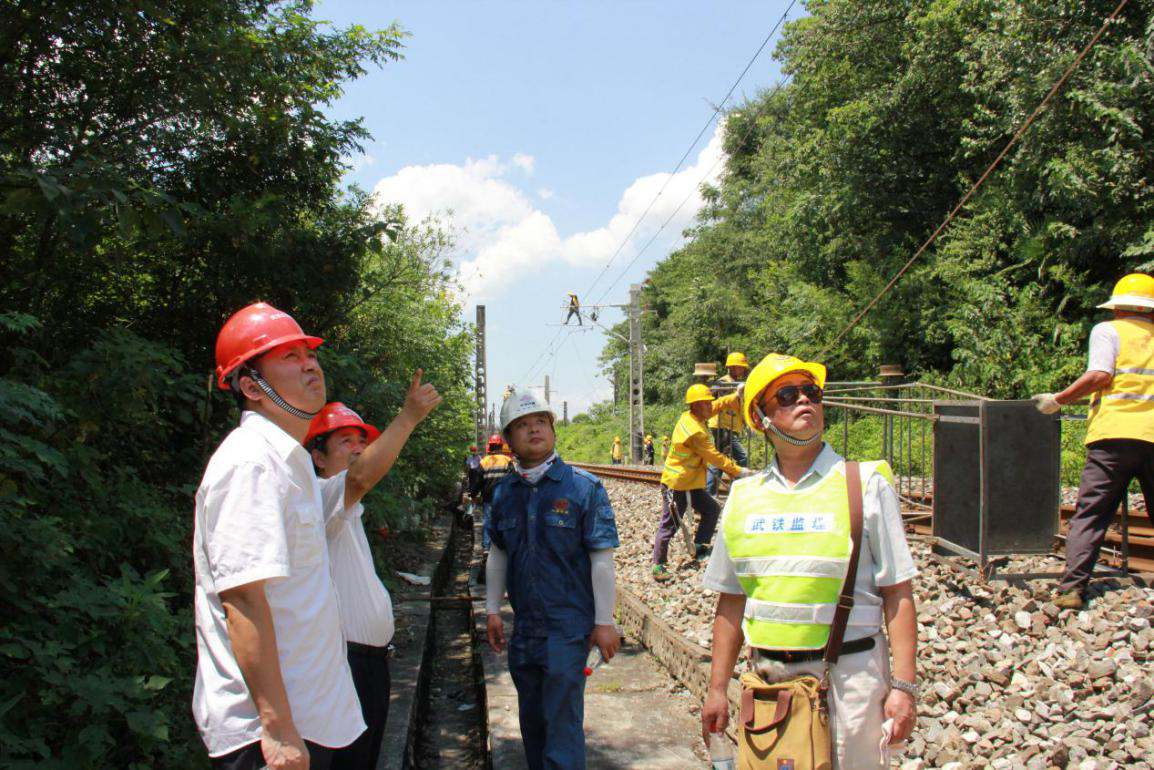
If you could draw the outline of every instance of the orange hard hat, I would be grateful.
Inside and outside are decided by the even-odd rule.
[[[380,436],[380,431],[375,427],[364,422],[355,411],[340,402],[331,402],[324,407],[311,421],[305,438],[303,442],[306,446],[316,438],[342,428],[353,427],[363,430],[369,445]]]
[[[215,352],[218,387],[225,390],[231,389],[227,379],[239,367],[248,361],[282,344],[300,341],[314,349],[323,343],[323,339],[305,334],[298,323],[289,315],[266,303],[257,302],[238,311],[227,320],[218,335]]]

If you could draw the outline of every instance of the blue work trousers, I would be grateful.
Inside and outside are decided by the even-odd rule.
[[[489,502],[483,502],[482,536],[482,543],[483,551],[487,553],[490,548],[489,524],[491,513],[491,506]]]
[[[587,653],[588,637],[582,636],[571,637],[561,636],[534,637],[517,635],[515,628],[508,647],[508,662],[510,673],[518,694],[519,718],[523,743],[529,770],[585,770],[585,743],[583,727],[585,674],[583,670]]]
[[[730,457],[741,467],[749,467],[749,462],[748,454],[738,438],[738,434],[734,431],[720,430],[721,437],[717,445],[718,450]],[[722,474],[721,469],[711,465],[708,469],[707,474],[706,491],[711,497],[716,497]]]

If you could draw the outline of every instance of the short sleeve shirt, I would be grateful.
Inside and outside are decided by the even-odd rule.
[[[867,480],[863,496],[863,540],[854,588],[855,607],[883,607],[880,588],[899,584],[916,577],[917,571],[905,537],[897,494],[885,478],[875,472]],[[719,525],[716,543],[704,575],[704,587],[721,593],[744,594],[724,538],[724,527]],[[812,466],[793,489],[803,489],[816,483],[844,459],[826,443]],[[779,491],[789,491],[789,487],[779,470],[776,461],[764,472],[767,482]],[[847,641],[871,636],[879,631],[880,627],[849,625],[844,636]],[[722,522],[728,511],[728,501],[722,513]]]
[[[594,624],[594,601],[589,553],[619,546],[614,512],[602,483],[591,474],[568,465],[558,458],[537,484],[532,485],[516,474],[507,475],[495,487],[487,526],[492,542],[508,556],[508,597],[514,612],[515,633],[522,636],[588,636]]]
[[[262,735],[259,716],[231,647],[220,593],[261,580],[272,615],[281,672],[296,727],[303,738],[323,746],[342,747],[352,742],[365,728],[347,661],[346,647],[341,631],[338,601],[329,570],[320,489],[308,454],[298,442],[262,415],[245,411],[240,425],[225,439],[210,460],[196,496],[193,548],[195,580],[194,599],[198,660],[193,699],[193,714],[210,756],[217,757],[258,741]]]
[[[331,569],[339,600],[342,630],[347,640],[361,644],[380,647],[387,646],[394,634],[394,617],[389,593],[376,573],[370,546],[363,524],[364,506],[359,502],[345,507],[345,484],[347,470],[330,478],[320,480]]]
[[[1103,322],[1095,325],[1090,333],[1087,371],[1101,371],[1113,375],[1115,371],[1116,362],[1121,352],[1121,341],[1119,333],[1113,324],[1109,322]]]

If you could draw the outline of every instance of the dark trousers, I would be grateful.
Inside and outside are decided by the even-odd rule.
[[[348,653],[349,665],[367,729],[351,744],[334,752],[331,768],[335,770],[375,770],[377,764],[387,719],[390,695],[390,678],[388,660],[384,653],[384,648],[350,643]]]
[[[529,770],[585,770],[585,741],[583,727],[585,676],[583,672],[589,639],[585,636],[569,637],[559,636],[537,637],[520,636],[514,630],[508,649],[508,667],[518,695],[519,718],[523,744]]]
[[[262,770],[267,766],[263,755],[259,741],[220,757],[211,758],[210,762],[213,770]],[[329,748],[320,746],[309,741],[304,741],[310,756],[310,770],[330,770],[333,750]]]
[[[694,539],[695,544],[708,544],[712,539],[720,512],[719,504],[702,488],[685,491],[675,491],[661,484],[662,515],[656,532],[652,559],[654,564],[664,564],[668,555],[669,542],[677,532],[679,521],[688,514],[688,503],[692,503],[692,508],[701,516]]]
[[[1076,510],[1069,522],[1066,546],[1066,570],[1059,586],[1061,592],[1084,591],[1090,579],[1108,528],[1131,480],[1137,477],[1147,501],[1147,514],[1154,523],[1154,514],[1149,507],[1154,501],[1154,443],[1131,439],[1109,439],[1095,442],[1087,448],[1087,457],[1082,473]]]

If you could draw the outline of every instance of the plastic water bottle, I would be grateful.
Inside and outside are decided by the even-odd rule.
[[[710,733],[709,752],[712,770],[736,770],[735,757],[732,745],[723,733]]]
[[[602,656],[598,645],[593,645],[588,654],[583,671],[586,677],[591,676],[594,670],[607,662]],[[614,627],[619,638],[623,640],[624,634],[624,628],[619,624],[615,624]]]
[[[583,671],[586,677],[591,676],[594,670],[605,663],[601,653],[600,648],[595,645],[589,650]]]

